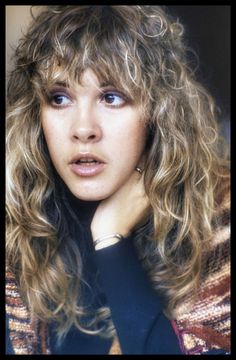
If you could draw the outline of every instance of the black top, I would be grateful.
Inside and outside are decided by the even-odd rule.
[[[133,243],[134,237],[130,236],[118,243],[103,249],[95,251],[90,230],[90,224],[94,213],[99,203],[97,202],[83,202],[69,195],[70,204],[78,215],[80,221],[80,225],[76,239],[78,245],[82,254],[84,263],[86,281],[91,285],[92,293],[86,285],[84,288],[84,297],[90,304],[92,308],[102,305],[107,305],[111,308],[112,319],[118,335],[121,348],[123,354],[181,354],[177,337],[173,329],[169,320],[163,314],[160,301],[156,292],[152,289],[151,285],[139,260]],[[113,341],[103,339],[98,336],[84,334],[73,328],[69,333],[61,346],[56,346],[55,336],[53,334],[53,327],[51,327],[52,339],[52,353],[63,354],[108,354]]]

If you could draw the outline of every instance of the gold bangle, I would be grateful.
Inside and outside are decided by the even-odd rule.
[[[124,238],[123,237],[123,236],[118,233],[114,233],[112,234],[106,235],[96,239],[94,242],[95,251],[111,245],[115,244]],[[108,241],[111,239],[113,239],[113,241]],[[103,245],[108,244],[105,246]]]

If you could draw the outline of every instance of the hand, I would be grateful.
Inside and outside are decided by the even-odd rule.
[[[91,225],[91,230],[94,240],[102,236],[114,233],[118,233],[124,236],[127,236],[133,228],[134,228],[145,218],[148,213],[149,207],[149,202],[144,190],[143,177],[136,171],[134,171],[126,183],[121,186],[116,192],[106,199],[101,202],[95,212]]]

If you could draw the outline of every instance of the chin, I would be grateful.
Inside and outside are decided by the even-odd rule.
[[[75,197],[79,199],[79,200],[86,201],[98,201],[106,199],[110,194],[106,192],[97,192],[99,191],[94,192],[86,191],[87,192],[75,191],[71,191]]]
[[[106,199],[102,196],[90,196],[86,195],[82,196],[83,195],[74,194],[76,197],[77,198],[80,200],[85,201],[98,201]]]

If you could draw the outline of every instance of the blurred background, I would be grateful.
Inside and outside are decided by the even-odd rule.
[[[164,7],[171,15],[178,19],[184,26],[186,43],[198,54],[199,60],[199,66],[197,70],[197,75],[199,79],[211,93],[214,97],[221,111],[219,120],[220,122],[222,133],[226,138],[229,143],[230,139],[230,19],[231,21],[230,13],[231,7],[227,5],[169,5]],[[6,6],[6,68],[8,73],[12,66],[11,59],[12,52],[23,32],[26,30],[31,18],[30,11],[31,6],[19,5]],[[34,12],[40,11],[40,7],[35,7]]]
[[[198,78],[210,92],[215,99],[221,111],[219,117],[222,133],[225,137],[228,143],[230,143],[230,92],[231,88],[230,84],[230,71],[231,67],[230,60],[231,18],[231,7],[228,5],[180,5],[172,6],[166,6],[172,16],[179,18],[185,29],[185,37],[188,45],[198,54],[199,62],[199,67],[197,71]]]

